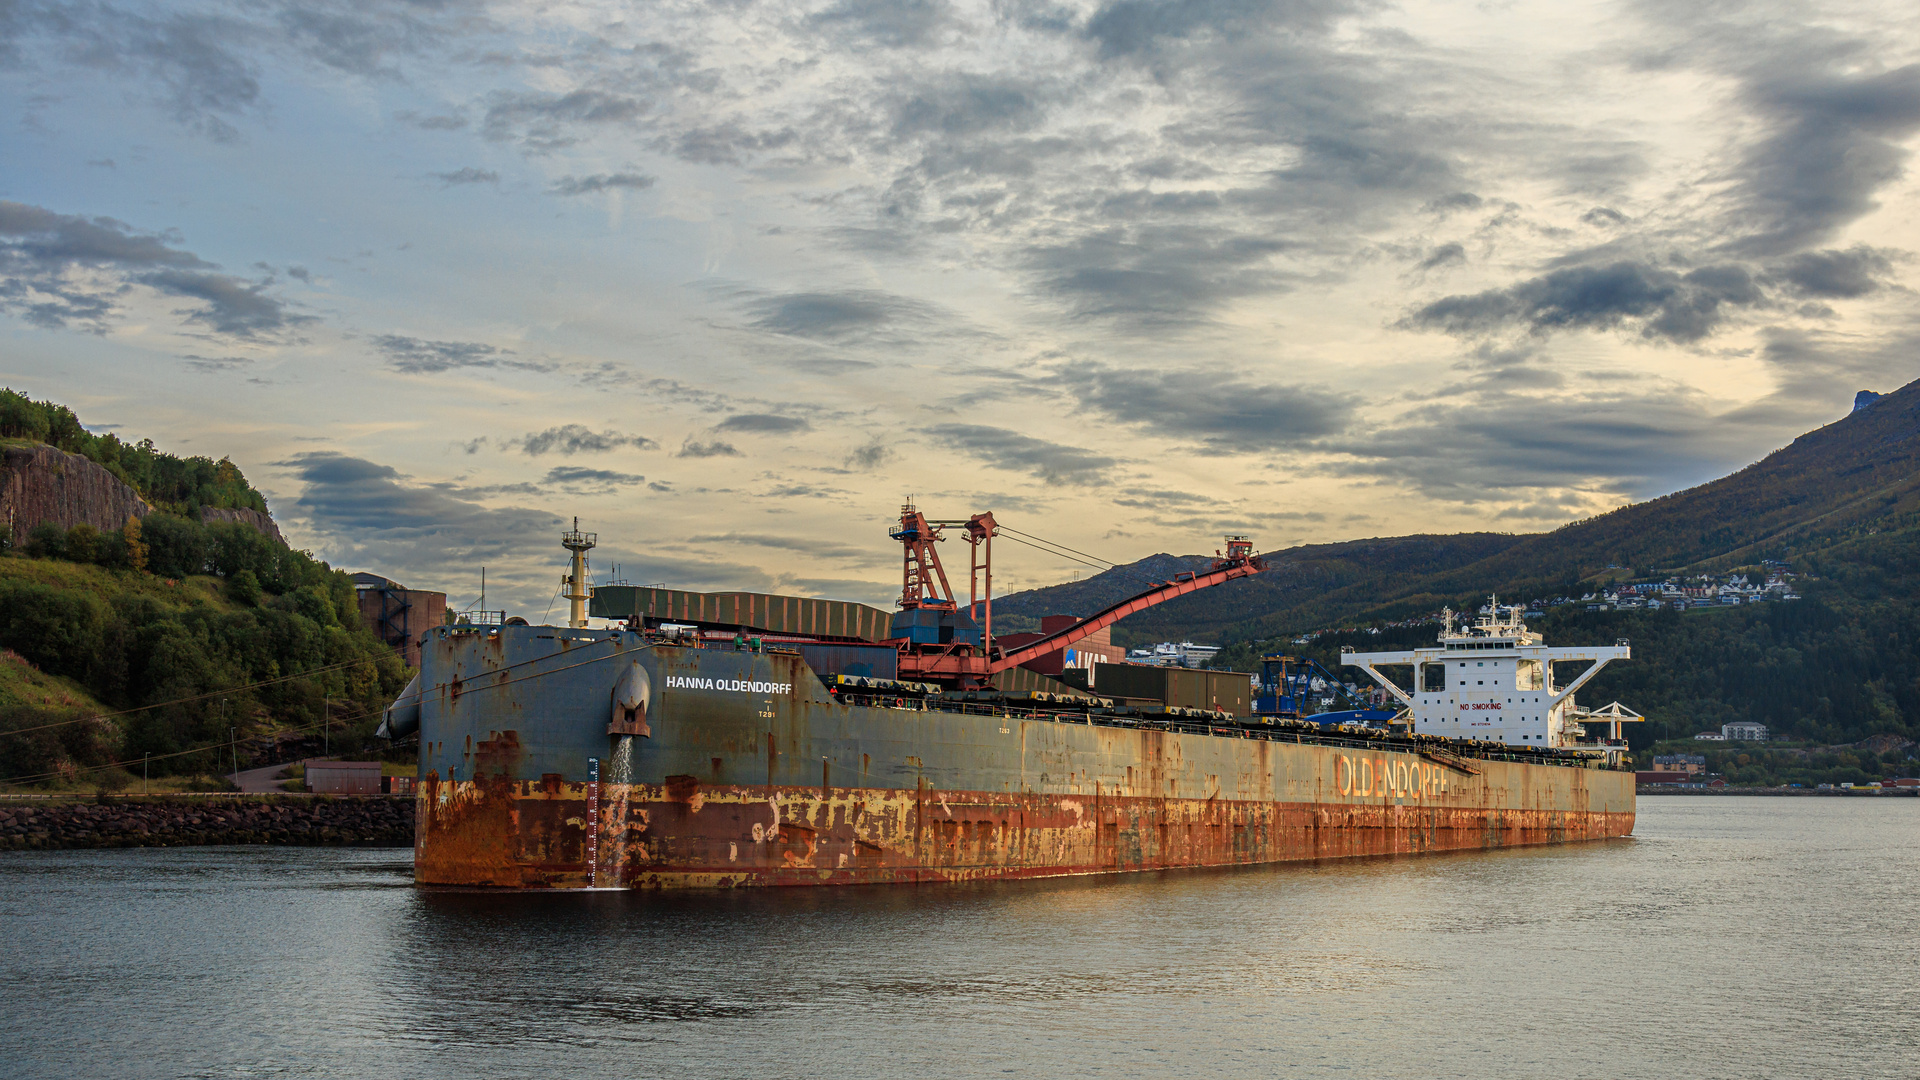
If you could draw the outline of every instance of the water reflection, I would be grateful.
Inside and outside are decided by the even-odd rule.
[[[1920,1049],[1913,968],[1877,962],[1910,949],[1920,801],[1645,800],[1638,839],[1594,845],[1315,866],[989,885],[706,893],[533,895],[423,891],[411,887],[406,852],[206,849],[0,855],[0,948],[10,986],[34,988],[0,1004],[9,1075],[274,1075],[969,1076],[1005,1071],[1055,1076],[1307,1074],[1569,1076],[1757,1075],[1788,1061],[1819,1061],[1863,1075],[1898,1075]]]

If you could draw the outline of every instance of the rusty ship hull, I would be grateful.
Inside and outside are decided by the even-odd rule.
[[[718,887],[975,881],[1454,851],[1621,837],[1632,832],[1636,803],[1630,771],[1465,756],[1381,743],[1248,731],[1163,730],[1066,712],[841,700],[798,654],[684,647],[625,632],[511,626],[478,632],[447,628],[427,635],[417,696],[421,755],[415,861],[417,882],[428,885],[549,889]]]

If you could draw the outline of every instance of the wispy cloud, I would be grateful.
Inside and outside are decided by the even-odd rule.
[[[556,195],[571,196],[589,194],[613,190],[643,190],[654,186],[657,178],[636,172],[619,172],[576,177],[568,175],[553,183],[550,190]]]

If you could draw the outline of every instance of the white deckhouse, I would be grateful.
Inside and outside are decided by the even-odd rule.
[[[1445,611],[1445,625],[1435,646],[1400,652],[1358,653],[1343,649],[1342,664],[1361,668],[1404,706],[1416,733],[1502,742],[1524,747],[1597,749],[1615,757],[1626,749],[1618,725],[1643,719],[1617,702],[1600,711],[1578,709],[1572,695],[1612,660],[1631,659],[1631,649],[1624,639],[1612,646],[1547,648],[1540,634],[1528,631],[1515,608],[1503,613],[1495,599],[1469,627],[1456,628],[1456,613]],[[1563,687],[1555,685],[1554,662],[1592,661],[1591,665]],[[1413,666],[1411,694],[1377,669],[1388,664]],[[1608,724],[1608,733],[1588,738],[1587,724]]]

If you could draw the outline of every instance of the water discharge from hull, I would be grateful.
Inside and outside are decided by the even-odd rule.
[[[599,826],[604,839],[601,883],[603,887],[627,888],[625,872],[628,865],[630,814],[633,766],[633,735],[616,736],[616,745],[611,757],[603,816]]]

